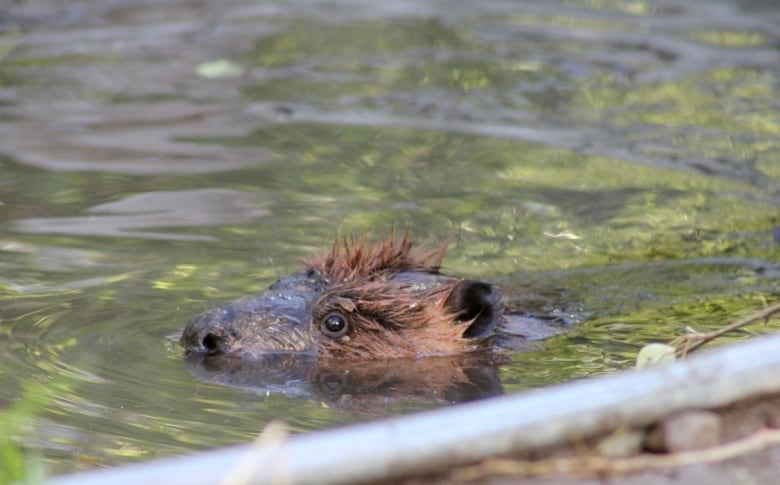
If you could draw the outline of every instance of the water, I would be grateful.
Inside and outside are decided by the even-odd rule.
[[[703,1],[415,2],[289,1],[285,2],[107,1],[56,2],[29,0],[0,9],[0,409],[26,398],[29,412],[12,433],[54,473],[152,458],[250,440],[270,419],[283,418],[298,433],[372,418],[337,407],[198,380],[185,366],[175,339],[188,318],[215,304],[262,288],[300,266],[298,260],[330,245],[337,232],[367,231],[380,236],[393,226],[407,228],[423,243],[451,242],[445,272],[496,281],[509,297],[573,315],[583,322],[570,334],[547,341],[538,352],[519,354],[498,370],[506,393],[627,368],[643,343],[668,340],[689,326],[701,330],[719,327],[778,297],[780,245],[772,235],[780,220],[780,9],[772,2]],[[389,412],[408,412],[438,404],[423,401],[394,406]],[[776,322],[752,331],[777,331]]]

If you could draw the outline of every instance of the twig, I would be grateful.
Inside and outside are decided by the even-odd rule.
[[[245,485],[251,482],[252,477],[260,466],[268,466],[268,463],[262,463],[257,460],[255,453],[264,447],[279,450],[289,436],[289,430],[287,426],[284,422],[274,420],[267,424],[263,431],[258,435],[236,465],[226,473],[218,485]],[[289,477],[286,476],[284,465],[284,460],[269,465],[278,467],[277,474],[273,483],[289,483]]]
[[[767,307],[751,316],[745,318],[730,324],[718,330],[710,332],[694,334],[683,335],[672,340],[669,345],[675,348],[677,357],[682,357],[711,341],[725,334],[764,319],[765,323],[774,315],[780,312],[780,303],[778,303]]]
[[[661,455],[651,454],[644,454],[623,458],[613,458],[601,456],[583,456],[533,461],[527,461],[498,458],[489,459],[477,465],[463,468],[452,473],[453,480],[468,481],[480,480],[490,476],[545,476],[566,474],[573,476],[615,474],[627,474],[649,469],[667,469],[696,464],[717,462],[755,452],[774,445],[780,445],[780,430],[776,429],[763,428],[745,438],[706,449]]]

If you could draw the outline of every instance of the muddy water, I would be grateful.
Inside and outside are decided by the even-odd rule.
[[[53,473],[102,466],[247,441],[271,419],[282,418],[300,433],[368,418],[367,414],[279,393],[224,385],[196,377],[184,363],[175,338],[187,319],[217,302],[260,289],[298,267],[298,259],[329,245],[336,232],[367,231],[380,235],[393,226],[407,227],[422,242],[451,241],[445,271],[499,282],[510,299],[582,321],[576,329],[497,369],[505,393],[626,368],[642,343],[669,339],[689,326],[702,331],[745,314],[763,301],[777,299],[780,265],[780,119],[780,10],[772,1],[658,1],[474,2],[222,1],[27,1],[3,7],[0,15],[0,409],[24,403],[11,433]],[[393,414],[444,404],[422,399],[382,407]]]

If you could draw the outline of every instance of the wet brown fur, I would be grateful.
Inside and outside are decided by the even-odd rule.
[[[309,329],[312,340],[318,345],[319,355],[335,358],[374,359],[456,354],[491,347],[492,339],[467,339],[462,336],[473,320],[460,320],[458,314],[446,306],[447,299],[460,281],[456,279],[437,288],[416,292],[412,283],[391,281],[392,277],[402,271],[417,271],[437,273],[446,250],[446,244],[428,252],[414,251],[407,235],[397,240],[391,236],[381,243],[371,244],[366,238],[345,240],[342,244],[335,243],[330,251],[310,261],[307,266],[331,282],[331,288],[315,303],[312,323]],[[337,313],[347,319],[350,329],[345,336],[333,338],[328,336],[321,331],[321,322],[331,313]]]
[[[329,251],[311,259],[306,263],[307,269],[315,271],[326,278],[332,283],[386,279],[403,270],[417,270],[438,273],[442,261],[446,252],[447,243],[429,251],[421,251],[413,249],[413,244],[406,233],[398,240],[392,232],[382,243],[370,243],[365,235],[359,239],[354,237],[345,238],[340,242],[337,238]]]

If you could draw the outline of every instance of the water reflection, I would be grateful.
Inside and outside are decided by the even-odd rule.
[[[292,397],[308,399],[323,403],[333,408],[373,415],[384,415],[393,407],[416,402],[428,402],[450,404],[471,401],[501,394],[503,390],[498,374],[497,365],[508,361],[506,356],[479,353],[472,355],[367,361],[362,362],[319,360],[311,356],[291,354],[266,354],[250,360],[220,356],[206,357],[191,354],[186,360],[189,370],[200,379],[252,391],[260,394],[277,393]]]

